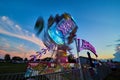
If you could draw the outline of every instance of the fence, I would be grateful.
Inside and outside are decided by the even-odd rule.
[[[76,69],[72,70],[60,72],[57,72],[49,74],[44,74],[30,77],[25,79],[24,76],[25,73],[11,74],[4,74],[0,75],[0,80],[54,80],[52,79],[57,80],[80,80],[80,76],[79,69]]]
[[[90,67],[89,69],[83,68],[83,70],[84,80],[104,80],[109,73],[110,75],[111,70],[108,66],[104,65],[94,68],[91,69]]]
[[[80,70],[78,69],[71,69],[73,70],[58,72],[48,74],[44,74],[30,77],[25,79],[24,76],[25,73],[21,73],[7,74],[1,74],[0,76],[0,80],[80,80]],[[110,72],[110,68],[109,68],[106,66],[102,66],[95,68],[95,70],[91,70],[90,68],[83,68],[83,70],[84,80],[104,80],[104,79]]]
[[[24,73],[11,73],[13,74],[10,73],[8,74],[0,74],[0,80],[24,80]]]

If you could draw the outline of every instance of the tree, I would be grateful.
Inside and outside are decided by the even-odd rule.
[[[68,54],[68,62],[71,63],[76,63],[76,61],[73,55],[74,54],[70,54],[69,56]]]
[[[48,62],[52,60],[53,62],[53,58],[49,57],[45,57],[47,58],[42,59],[42,61],[47,61]]]
[[[11,60],[18,61],[23,61],[23,58],[16,56],[15,56],[11,58],[13,59]]]
[[[6,61],[10,61],[10,55],[8,54],[7,53],[4,57],[5,62]]]
[[[24,61],[28,61],[27,57],[26,59],[25,57]]]

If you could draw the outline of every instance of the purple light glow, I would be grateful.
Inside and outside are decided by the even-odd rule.
[[[54,46],[56,45],[52,44],[50,46],[46,48],[42,48],[41,51],[38,51],[37,50],[36,55],[32,55],[30,56],[32,60],[33,58],[35,62],[38,56],[40,58],[42,55],[42,54],[46,54],[47,51],[49,51],[54,48]]]
[[[61,31],[64,36],[68,34],[70,31],[71,29],[72,31],[72,29],[75,25],[73,21],[71,19],[65,20],[64,19],[58,24],[57,29]]]
[[[97,58],[99,56],[96,54],[96,50],[95,49],[90,43],[85,40],[82,39],[82,45],[80,49],[81,50],[85,49],[89,50],[94,53]]]

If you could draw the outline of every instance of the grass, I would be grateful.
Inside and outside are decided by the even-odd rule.
[[[21,64],[15,63],[17,64],[13,63],[9,63],[5,62],[7,63],[0,63],[0,74],[7,73],[14,73],[25,72],[26,70],[27,64],[25,63],[19,63]]]

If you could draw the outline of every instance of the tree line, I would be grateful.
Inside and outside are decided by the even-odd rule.
[[[4,60],[8,62],[12,60],[15,61],[28,61],[28,59],[26,58],[24,59],[18,56],[13,56],[11,59],[10,54],[6,54],[4,57]]]
[[[11,59],[10,54],[6,54],[4,57],[4,59],[6,62],[15,61],[28,61],[27,57],[26,59],[25,57],[24,59],[18,56],[13,56]],[[70,54],[66,57],[68,57],[68,62],[75,63],[76,61],[76,60],[72,54]],[[49,61],[54,58],[47,57],[43,59],[38,59],[35,61]],[[31,58],[29,61],[33,61]]]

